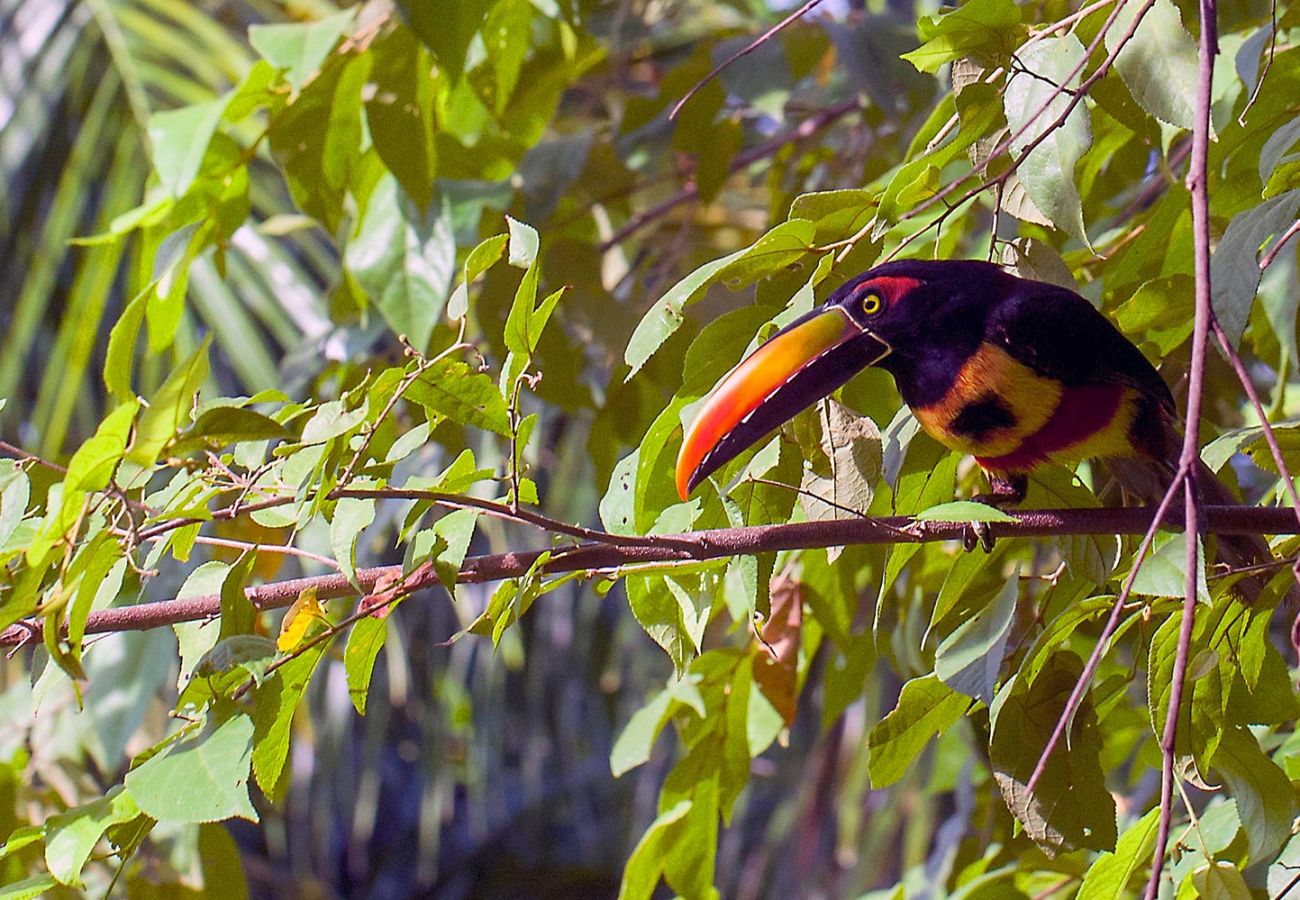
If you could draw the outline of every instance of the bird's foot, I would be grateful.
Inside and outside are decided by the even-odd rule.
[[[1005,476],[988,473],[990,493],[974,495],[971,500],[999,509],[1017,505],[1024,500],[1027,492],[1028,478],[1024,475],[1015,475]],[[995,542],[989,522],[971,522],[963,538],[963,545],[966,552],[972,552],[978,544],[987,553],[991,553]]]

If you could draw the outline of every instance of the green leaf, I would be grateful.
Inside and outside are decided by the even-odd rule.
[[[405,395],[408,399],[425,407],[431,415],[439,415],[461,424],[491,432],[508,439],[512,437],[508,412],[505,401],[497,387],[488,376],[472,370],[466,363],[450,358],[444,358],[436,363],[411,384]]]
[[[379,310],[394,332],[405,336],[419,349],[427,347],[433,328],[443,311],[450,289],[455,267],[455,246],[449,214],[442,206],[423,215],[391,176],[384,176],[374,188],[356,234],[348,244],[344,256],[345,265],[355,281]]]
[[[1110,53],[1118,51],[1115,66],[1133,96],[1146,111],[1165,123],[1190,130],[1194,122],[1198,62],[1196,45],[1184,27],[1178,7],[1169,0],[1157,0],[1146,12],[1136,32],[1120,50],[1120,41],[1145,5],[1131,4],[1122,7],[1105,36],[1105,46]]]
[[[351,498],[344,497],[337,501],[330,525],[330,535],[331,549],[349,583],[360,590],[356,580],[355,567],[355,549],[358,535],[373,522],[375,517],[376,503],[375,499]]]
[[[997,677],[1001,668],[1007,639],[1015,619],[1016,602],[1019,595],[1019,564],[998,596],[986,607],[961,624],[941,642],[935,653],[935,676],[946,685],[970,697],[992,704]]]
[[[627,862],[619,892],[619,900],[650,900],[664,871],[668,849],[677,842],[684,827],[684,821],[692,809],[692,800],[682,799],[661,813],[642,836]]]
[[[212,822],[234,817],[258,821],[258,816],[249,799],[248,783],[254,724],[250,716],[238,714],[193,736],[172,744],[125,775],[125,785],[143,812],[156,819],[191,823]]]
[[[1186,537],[1181,534],[1158,533],[1153,542],[1152,547],[1133,582],[1132,593],[1140,595],[1175,598],[1184,596],[1186,588]],[[1205,578],[1204,548],[1198,538],[1198,599],[1203,603],[1210,603],[1210,594]]]
[[[68,462],[65,478],[65,488],[69,490],[101,491],[107,486],[124,454],[139,405],[137,401],[133,400],[119,406],[104,419],[92,437],[86,440]]]
[[[627,345],[624,358],[630,369],[624,380],[630,380],[659,348],[684,322],[683,309],[700,298],[706,289],[715,282],[730,264],[743,258],[751,248],[745,248],[700,267],[680,281],[656,302],[640,321]]]
[[[190,416],[195,396],[208,375],[208,349],[212,335],[206,335],[197,350],[174,370],[160,388],[149,398],[148,405],[138,416],[134,441],[126,456],[129,461],[142,467],[151,466],[156,462],[159,454]]]
[[[445,3],[431,3],[424,0],[398,0],[398,6],[411,29],[435,54],[440,65],[448,70],[453,79],[460,79],[470,44],[496,0],[457,0]]]
[[[375,660],[387,637],[388,616],[379,617],[371,615],[361,619],[353,624],[344,655],[344,663],[349,695],[358,714],[365,715],[369,685],[372,677]],[[394,604],[385,609],[385,613],[390,612]]]
[[[1210,862],[1199,867],[1191,873],[1190,879],[1201,897],[1207,900],[1250,900],[1253,896],[1238,867],[1228,862]]]
[[[414,203],[416,220],[422,217],[433,199],[436,160],[435,139],[435,89],[432,61],[427,50],[416,41],[408,28],[394,28],[374,42],[369,54],[374,60],[371,76],[373,90],[366,104],[367,125],[376,151],[405,193]],[[447,13],[463,4],[442,4],[442,12]],[[391,212],[379,214],[391,216]]]
[[[1004,94],[1004,111],[1012,134],[1025,130],[1011,145],[1012,152],[1022,159],[1018,175],[1034,205],[1058,228],[1087,243],[1080,198],[1073,176],[1075,164],[1092,143],[1086,104],[1078,103],[1060,127],[1048,133],[1047,129],[1065,112],[1071,100],[1070,94],[1057,91],[1057,85],[1075,89],[1079,83],[1078,75],[1066,82],[1066,78],[1085,57],[1085,51],[1077,36],[1068,34],[1062,37],[1042,39],[1016,55],[1024,71],[1017,70],[1009,79]],[[1043,140],[1026,156],[1028,146],[1045,133]],[[1044,109],[1043,114],[1031,122],[1031,116]]]
[[[443,540],[444,546],[433,558],[433,565],[440,582],[455,600],[455,588],[459,574],[477,525],[480,511],[475,509],[460,509],[448,513],[437,520],[433,526],[433,533]]]
[[[908,680],[902,689],[896,707],[872,729],[867,741],[870,755],[868,765],[872,788],[877,790],[897,782],[917,760],[927,743],[955,723],[971,704],[969,698],[944,685],[934,673]]]
[[[1269,239],[1280,235],[1295,220],[1300,204],[1300,190],[1292,190],[1272,198],[1234,216],[1216,247],[1212,257],[1212,298],[1215,314],[1233,346],[1238,346],[1249,319],[1261,278],[1258,260],[1261,250]]]
[[[82,869],[94,848],[109,827],[130,821],[141,813],[134,797],[120,785],[112,788],[103,797],[49,818],[45,824],[45,861],[50,873],[63,884],[76,886],[80,884]]]
[[[540,242],[538,233],[532,226],[508,216],[506,218],[509,235],[509,242],[508,261],[510,265],[525,269],[531,269],[536,260]]]
[[[287,785],[282,776],[289,746],[290,728],[294,713],[316,667],[330,641],[322,641],[286,663],[277,670],[276,677],[269,679],[254,692],[253,720],[256,727],[253,737],[252,764],[253,772],[262,791],[273,799],[282,796]]]
[[[120,403],[127,402],[136,398],[131,385],[135,347],[141,325],[145,318],[148,299],[153,293],[153,284],[132,299],[110,331],[105,360],[104,383],[110,395]]]
[[[911,62],[920,72],[936,73],[944,64],[960,58],[974,55],[989,58],[1003,55],[1012,35],[1021,18],[1019,7],[1011,0],[968,0],[957,8],[937,15],[923,16],[918,20],[918,36],[926,42],[918,49],[901,54],[901,58]]]
[[[344,34],[355,17],[355,10],[350,10],[309,23],[255,24],[249,28],[248,36],[251,46],[275,67],[284,70],[286,79],[295,89],[300,87],[319,70],[325,59]]]
[[[215,100],[167,111],[155,113],[149,117],[147,130],[153,153],[154,167],[164,190],[173,197],[180,197],[188,191],[198,173],[212,138],[225,113],[230,98],[228,94]]]
[[[1212,759],[1212,766],[1221,773],[1236,804],[1247,840],[1250,862],[1259,862],[1269,859],[1289,836],[1292,822],[1298,810],[1295,790],[1285,772],[1260,749],[1257,739],[1247,728],[1236,727],[1224,731],[1220,744]]]
[[[202,412],[182,440],[187,443],[192,439],[213,447],[223,447],[237,443],[267,440],[289,440],[293,435],[283,425],[271,418],[248,408],[222,405],[209,408]]]
[[[0,886],[0,900],[33,900],[58,887],[58,881],[50,875],[38,875],[23,880]]]
[[[653,745],[668,720],[673,697],[667,689],[657,694],[644,706],[634,713],[614,743],[610,757],[610,766],[613,776],[618,777],[648,761]]]
[[[1160,813],[1159,808],[1153,808],[1125,831],[1118,841],[1115,851],[1103,853],[1088,869],[1075,900],[1122,900],[1132,895],[1132,883],[1138,875],[1145,877],[1149,869],[1157,835]]]
[[[914,517],[921,521],[962,522],[1016,522],[1016,518],[997,508],[983,503],[972,501],[954,501],[930,507]]]
[[[1056,653],[1030,687],[1017,678],[1000,704],[991,726],[990,761],[1007,806],[1037,843],[1050,852],[1083,847],[1096,850],[1113,850],[1116,845],[1116,806],[1107,786],[1101,759],[1102,739],[1090,698],[1083,701],[1064,740],[1055,748],[1032,795],[1026,789],[1042,751],[1055,728],[1082,670],[1082,662],[1074,653]]]
[[[472,282],[499,260],[509,239],[507,235],[499,234],[485,239],[472,250],[466,259],[464,266],[462,282],[456,286],[448,303],[447,312],[448,317],[454,320],[461,319],[467,314],[469,301],[468,289]]]
[[[270,118],[268,135],[273,157],[281,168],[294,201],[301,210],[317,220],[332,234],[338,233],[344,220],[346,197],[356,178],[356,171],[361,161],[364,125],[362,118],[362,97],[374,58],[370,53],[357,56],[337,56],[329,59],[320,74],[309,82],[296,97]]]

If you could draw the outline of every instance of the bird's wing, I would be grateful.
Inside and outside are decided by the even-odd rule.
[[[1036,284],[1033,290],[1018,291],[1000,303],[990,316],[986,333],[990,341],[1004,348],[1008,354],[1036,372],[1059,380],[1068,386],[1095,384],[1120,384],[1132,387],[1155,400],[1171,415],[1175,414],[1174,399],[1166,383],[1142,353],[1099,311],[1083,298],[1065,289]]]

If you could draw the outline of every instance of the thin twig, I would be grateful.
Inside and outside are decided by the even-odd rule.
[[[1296,220],[1279,238],[1259,262],[1259,267],[1261,271],[1265,270],[1272,264],[1287,242],[1291,240],[1297,233],[1300,233],[1300,220]]]
[[[670,121],[675,120],[683,107],[693,96],[733,63],[753,52],[777,34],[819,5],[824,0],[808,0],[804,4],[753,41],[718,65],[701,80],[694,85],[673,107],[668,116]]]
[[[1238,119],[1239,125],[1245,126],[1248,113],[1257,101],[1265,81],[1273,64],[1276,51],[1278,27],[1278,13],[1277,0],[1271,0],[1271,29],[1266,60],[1262,69],[1258,74],[1256,84]]]
[[[931,229],[942,225],[943,221],[966,203],[994,185],[1007,181],[1037,147],[1064,124],[1095,83],[1107,74],[1119,54],[1132,38],[1146,14],[1154,4],[1155,0],[1146,0],[1116,45],[1094,72],[1074,90],[1064,87],[1082,72],[1095,49],[1100,46],[1125,4],[1121,0],[1104,23],[1076,66],[1049,95],[1020,128],[999,143],[989,155],[990,160],[1007,153],[1015,142],[1032,129],[1060,95],[1070,93],[1070,99],[1060,114],[1013,159],[1005,170],[969,189],[949,205],[945,211],[902,242],[886,257],[891,260],[904,248]],[[957,191],[966,180],[961,176],[899,217],[899,223],[912,219]],[[836,262],[842,261],[857,243],[876,226],[873,221],[848,238],[830,245],[823,249],[841,248]]]
[[[1177,733],[1198,598],[1200,512],[1197,494],[1197,467],[1199,459],[1199,429],[1208,338],[1212,316],[1210,225],[1207,186],[1208,154],[1214,59],[1217,54],[1217,0],[1199,0],[1201,31],[1199,46],[1197,94],[1191,157],[1187,179],[1193,214],[1195,280],[1195,311],[1185,428],[1180,468],[1186,471],[1185,510],[1186,538],[1185,593],[1166,716],[1160,743],[1162,757],[1159,824],[1145,896],[1146,900],[1156,900],[1163,870],[1172,818],[1172,800]]]
[[[1150,527],[1145,533],[1108,619],[1057,721],[1053,731],[1042,751],[1026,788],[1026,794],[1032,794],[1045,771],[1050,758],[1080,706],[1112,637],[1120,624],[1121,614],[1131,594],[1132,588],[1141,567],[1149,553],[1160,524],[1185,480],[1186,473],[1180,466],[1157,508]]]

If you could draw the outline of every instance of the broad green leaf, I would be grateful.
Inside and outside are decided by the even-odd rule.
[[[1014,30],[1021,20],[1020,9],[1012,0],[968,0],[955,9],[935,15],[921,17],[918,21],[918,36],[925,42],[920,48],[900,55],[922,72],[935,73],[946,63],[972,55],[986,59],[999,58],[1009,49]]]
[[[961,522],[1016,522],[1016,518],[997,508],[987,504],[973,501],[954,501],[931,507],[917,514],[915,518],[922,521]]]
[[[139,404],[133,400],[119,406],[104,419],[92,437],[86,440],[68,462],[65,485],[68,490],[99,491],[107,486],[118,464],[124,455]]]
[[[924,748],[935,735],[940,734],[956,722],[970,705],[969,697],[951,690],[932,673],[909,681],[902,687],[896,707],[872,729],[868,738],[870,779],[873,789],[880,789],[897,782],[917,760]]]
[[[650,900],[663,873],[668,849],[677,839],[683,827],[683,821],[692,810],[692,800],[683,799],[661,813],[644,833],[627,862],[619,892],[619,900]]]
[[[413,207],[410,219],[418,222],[429,210],[433,200],[436,163],[435,136],[436,132],[434,68],[428,51],[416,41],[409,29],[395,28],[380,37],[371,47],[369,54],[374,60],[371,70],[372,90],[366,102],[366,120],[375,149]],[[392,217],[392,206],[384,204],[377,216]],[[441,4],[441,12],[448,14],[462,4]]]
[[[1255,736],[1244,727],[1226,729],[1212,760],[1213,767],[1221,773],[1236,804],[1247,839],[1250,862],[1264,861],[1274,854],[1290,834],[1291,824],[1298,810],[1295,790],[1285,772],[1262,751]]]
[[[1007,639],[1015,619],[1016,602],[1019,595],[1019,569],[1018,565],[998,596],[988,605],[959,626],[941,642],[935,653],[935,676],[946,685],[968,696],[992,704],[997,675],[1001,668]]]
[[[1143,878],[1148,873],[1157,835],[1160,810],[1156,808],[1149,811],[1119,838],[1115,851],[1103,853],[1088,869],[1075,900],[1123,900],[1131,895],[1132,884],[1140,874]]]
[[[358,714],[364,715],[366,711],[368,692],[376,658],[387,638],[388,617],[371,615],[361,619],[353,624],[344,654],[344,663],[349,695]],[[393,604],[386,609],[385,613],[392,611]]]
[[[1154,5],[1147,9],[1137,30],[1121,50],[1119,42],[1145,4],[1128,4],[1122,7],[1105,36],[1105,46],[1110,53],[1118,52],[1114,65],[1134,97],[1145,110],[1163,122],[1180,128],[1191,129],[1194,122],[1196,89],[1198,72],[1197,49],[1194,41],[1183,26],[1179,9],[1171,0],[1155,0]]]
[[[485,239],[472,250],[465,261],[461,283],[456,286],[448,303],[447,310],[448,317],[454,320],[461,319],[467,314],[469,302],[468,291],[470,285],[489,268],[499,260],[509,239],[507,235],[498,234]]]
[[[134,797],[119,785],[110,789],[105,796],[52,817],[45,822],[45,862],[50,872],[63,884],[76,886],[80,884],[82,869],[94,848],[108,827],[130,821],[141,813]]]
[[[1074,181],[1074,166],[1092,142],[1086,104],[1078,103],[1058,129],[1047,131],[1066,112],[1071,100],[1070,94],[1058,91],[1057,86],[1076,88],[1080,80],[1077,74],[1066,83],[1066,78],[1086,56],[1083,46],[1073,34],[1040,40],[1016,55],[1023,71],[1017,70],[1008,80],[1004,95],[1004,109],[1012,135],[1025,131],[1012,141],[1011,150],[1022,161],[1017,172],[1034,205],[1057,227],[1087,244],[1080,197]],[[1041,137],[1042,141],[1029,152],[1028,147]]]
[[[281,797],[288,786],[283,777],[289,746],[290,728],[294,713],[316,667],[330,641],[322,641],[281,666],[274,677],[267,680],[254,693],[253,720],[256,726],[253,736],[252,769],[259,785],[267,796],[273,799]]]
[[[144,292],[132,299],[110,331],[105,360],[104,383],[110,395],[120,403],[127,402],[135,398],[131,383],[134,365],[134,353],[141,325],[144,321],[149,297],[154,292],[151,284]]]
[[[509,239],[508,261],[510,265],[525,269],[531,269],[536,261],[540,242],[539,235],[534,227],[509,216],[506,217]]]
[[[344,574],[353,585],[358,588],[355,571],[356,541],[361,532],[374,521],[377,501],[373,499],[353,498],[342,498],[337,501],[333,517],[330,524],[331,549]]]
[[[213,136],[224,115],[231,95],[227,95],[211,101],[153,114],[148,121],[148,134],[153,153],[154,167],[164,190],[173,197],[182,197],[194,182]]]
[[[1233,217],[1212,255],[1212,297],[1215,314],[1233,347],[1238,345],[1249,319],[1261,278],[1258,257],[1266,242],[1279,235],[1295,220],[1300,204],[1300,190],[1293,190],[1272,198]]]
[[[1101,764],[1102,737],[1090,699],[1085,698],[1066,736],[1054,750],[1032,795],[1026,790],[1041,753],[1051,735],[1082,670],[1082,661],[1071,652],[1056,653],[1030,688],[1017,678],[1001,702],[991,729],[990,760],[1007,806],[1034,840],[1050,852],[1083,847],[1096,850],[1114,850],[1117,830],[1115,801],[1107,790],[1105,773]]]
[[[0,900],[32,900],[58,888],[59,882],[51,875],[38,875],[8,884],[0,887]]]
[[[1206,900],[1251,900],[1252,894],[1239,869],[1230,862],[1210,862],[1199,867],[1189,876],[1200,896]]]
[[[430,414],[444,417],[461,424],[491,432],[506,438],[512,438],[508,412],[505,401],[497,387],[488,376],[473,370],[465,363],[451,358],[444,358],[433,365],[412,383],[405,394],[406,398],[425,407]]]
[[[208,375],[208,349],[211,339],[209,334],[203,340],[197,350],[174,370],[160,388],[149,398],[148,405],[138,416],[134,439],[125,459],[142,467],[153,465],[157,460],[159,453],[189,419],[196,394]]]
[[[379,310],[394,332],[405,336],[419,349],[427,347],[434,326],[443,313],[455,268],[455,246],[449,215],[443,206],[434,204],[425,215],[400,188],[395,178],[385,175],[374,188],[356,234],[348,244],[344,257],[345,265],[355,281]]]
[[[455,588],[461,568],[477,526],[480,511],[475,509],[460,509],[445,514],[434,523],[433,532],[443,541],[443,548],[432,558],[433,565],[440,582],[451,596],[455,600]]]
[[[362,98],[374,59],[372,53],[358,56],[337,56],[328,60],[320,74],[314,77],[286,106],[270,118],[268,137],[273,157],[281,168],[295,203],[303,212],[317,220],[332,234],[338,234],[344,221],[347,195],[354,185],[362,155],[364,124],[362,117]]]
[[[649,702],[634,713],[614,743],[610,757],[610,766],[613,776],[618,777],[648,761],[652,748],[668,719],[673,697],[669,691],[664,690],[653,697]]]
[[[248,782],[254,732],[254,722],[248,715],[238,714],[215,726],[209,726],[200,733],[171,745],[128,773],[124,785],[144,813],[156,819],[191,823],[212,822],[234,817],[258,821],[258,816],[249,799]]]
[[[715,282],[730,264],[743,258],[751,248],[745,248],[700,267],[680,281],[657,301],[641,320],[628,343],[624,358],[630,369],[624,380],[630,380],[669,337],[680,327],[684,320],[683,312],[684,308],[699,299],[707,288]]]
[[[458,0],[452,3],[431,3],[420,0],[398,0],[398,6],[410,28],[434,53],[440,65],[449,71],[453,79],[459,79],[465,65],[467,52],[474,37],[497,0]]]
[[[350,10],[309,23],[269,24],[255,24],[250,27],[248,35],[251,46],[275,67],[284,70],[286,79],[295,89],[300,87],[319,70],[326,57],[346,31],[355,17],[355,10]]]
[[[1183,597],[1186,589],[1186,537],[1181,534],[1160,533],[1155,537],[1151,549],[1134,579],[1132,589],[1133,594],[1161,597]],[[1198,541],[1198,599],[1203,603],[1210,603],[1210,596],[1205,576],[1204,546]]]
[[[320,405],[312,416],[304,425],[300,440],[303,445],[322,444],[356,429],[368,418],[368,402],[354,409],[349,409],[346,402],[342,400],[333,400]]]

